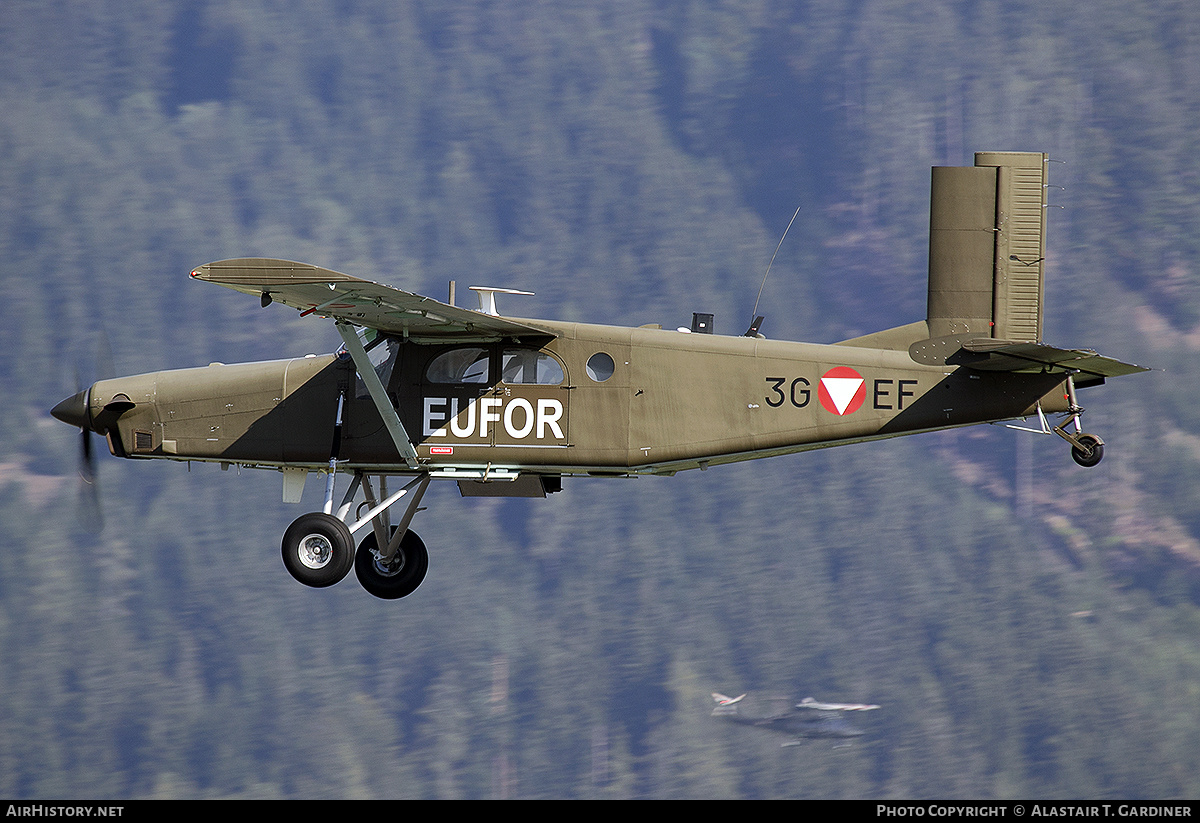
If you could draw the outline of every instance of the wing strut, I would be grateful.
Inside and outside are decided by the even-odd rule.
[[[396,411],[389,401],[386,390],[375,371],[364,348],[361,343],[354,328],[341,322],[337,322],[336,327],[343,340],[347,350],[350,354],[359,375],[363,380],[376,407],[397,449],[410,469],[418,469],[418,456]]]

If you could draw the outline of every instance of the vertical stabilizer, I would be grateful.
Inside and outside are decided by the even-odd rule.
[[[993,273],[995,265],[996,231],[996,169],[971,167],[933,167],[931,180],[929,273],[927,316],[930,338],[970,333],[990,337],[993,307]]]
[[[930,215],[930,249],[927,322],[931,339],[960,334],[1020,341],[1039,341],[1041,332],[1045,238],[1045,155],[1041,153],[978,152],[973,167],[935,167],[932,173]]]

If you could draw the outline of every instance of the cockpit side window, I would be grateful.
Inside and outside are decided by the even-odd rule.
[[[384,386],[387,386],[394,366],[399,349],[400,341],[395,338],[380,336],[371,342],[366,349],[370,361]]]
[[[444,352],[433,359],[426,368],[426,380],[431,383],[454,384],[485,384],[489,381],[490,359],[487,349],[476,347],[464,347]]]
[[[398,339],[384,335],[373,330],[367,330],[366,334],[361,336],[369,359],[382,384],[387,387],[396,362],[400,344]],[[369,397],[369,393],[361,376],[356,376],[356,384],[355,397],[361,399]]]
[[[551,385],[560,385],[564,379],[564,371],[557,359],[550,355],[534,349],[516,348],[508,348],[503,351],[502,360],[502,382],[512,385],[522,384]]]

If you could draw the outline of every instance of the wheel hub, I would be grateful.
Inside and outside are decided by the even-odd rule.
[[[322,534],[310,534],[300,541],[298,553],[298,559],[302,565],[310,569],[320,569],[329,564],[333,555],[333,547],[331,541]]]
[[[390,577],[399,573],[405,565],[403,552],[398,550],[392,559],[390,563],[382,561],[378,552],[374,552],[374,566],[378,574],[385,577]]]

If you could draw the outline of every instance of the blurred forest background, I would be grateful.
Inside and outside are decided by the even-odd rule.
[[[37,798],[490,797],[1200,797],[1200,48],[1200,5],[1184,0],[613,0],[438,2],[434,0],[6,0],[0,10],[0,478],[0,796]],[[426,584],[404,602],[375,601],[350,580],[327,591],[301,588],[281,567],[278,540],[289,521],[320,504],[320,484],[310,481],[304,506],[282,505],[279,474],[99,459],[104,530],[87,529],[77,480],[78,433],[49,417],[50,406],[98,376],[333,351],[339,341],[330,324],[187,279],[195,264],[255,254],[302,260],[444,299],[448,280],[535,290],[501,307],[513,314],[618,324],[687,325],[692,311],[715,312],[718,334],[744,331],[768,260],[796,207],[802,207],[762,295],[767,336],[830,342],[924,317],[930,165],[971,165],[974,150],[1049,151],[1052,167],[1045,338],[1157,368],[1082,394],[1087,426],[1110,443],[1103,464],[1079,469],[1060,440],[991,427],[860,445],[664,478],[570,481],[548,500],[464,500],[435,484],[415,525],[432,551]],[[781,749],[781,738],[710,718],[711,690],[877,703],[851,748],[818,741]]]

